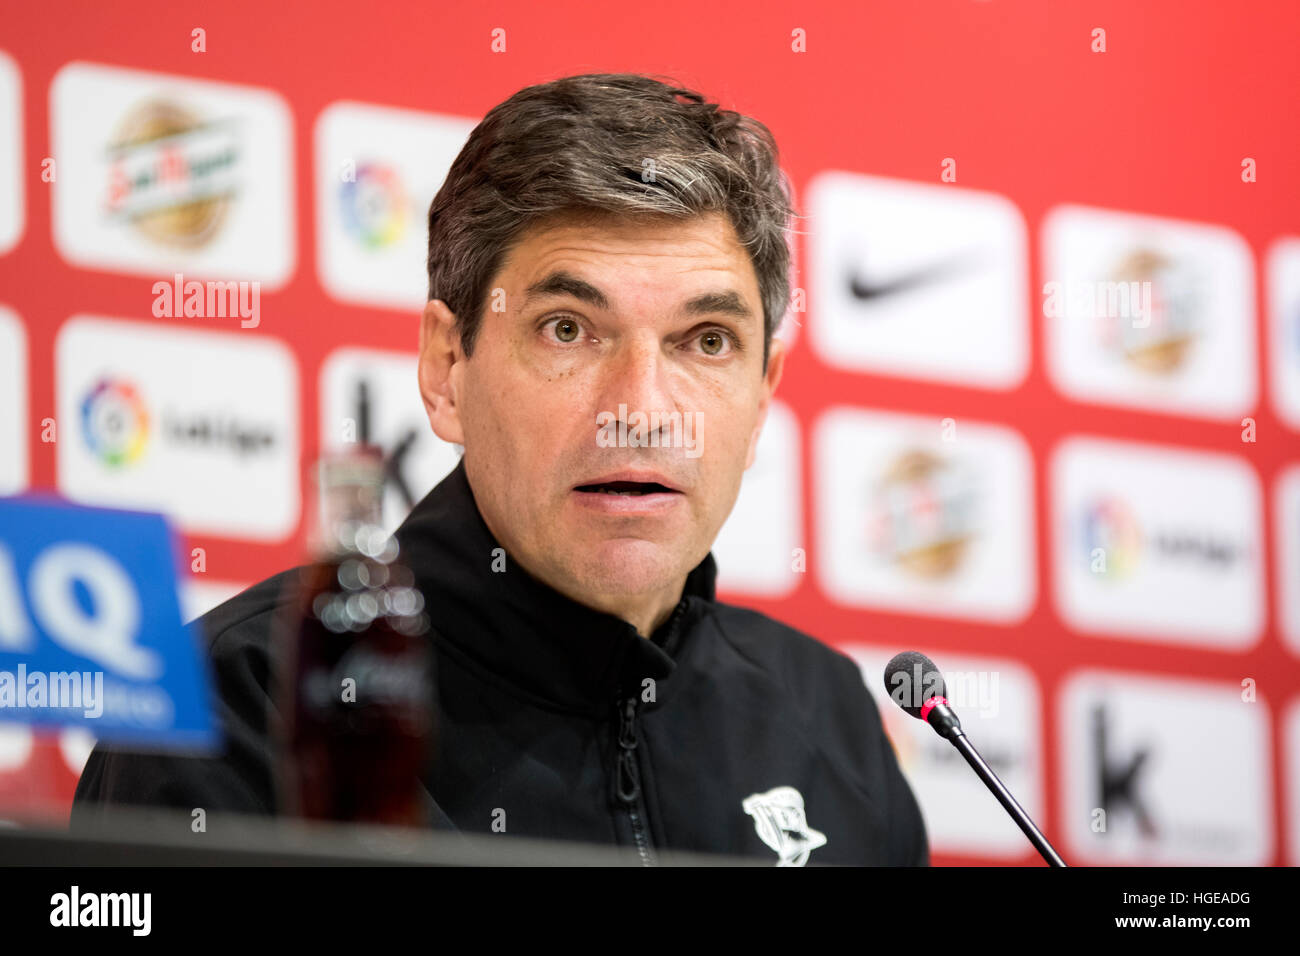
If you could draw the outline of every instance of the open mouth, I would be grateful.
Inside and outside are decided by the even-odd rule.
[[[611,482],[578,486],[575,490],[588,493],[630,496],[639,496],[658,493],[678,493],[674,490],[656,482],[615,481]]]

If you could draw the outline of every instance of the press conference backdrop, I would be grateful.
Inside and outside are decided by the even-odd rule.
[[[781,334],[792,346],[786,374],[737,505],[715,547],[723,599],[752,605],[819,637],[858,660],[925,815],[936,862],[1034,863],[1025,839],[948,744],[885,700],[880,673],[894,651],[916,647],[940,663],[971,739],[1072,863],[1300,864],[1300,187],[1298,8],[1292,4],[967,2],[698,6],[675,1],[602,10],[572,3],[358,5],[325,0],[309,5],[238,3],[185,11],[161,2],[10,5],[0,27],[0,494],[53,489],[80,503],[164,512],[179,529],[192,566],[181,598],[190,616],[304,557],[312,458],[353,438],[364,421],[397,464],[384,506],[390,527],[458,460],[430,431],[415,384],[417,317],[425,296],[425,210],[463,141],[485,111],[521,87],[566,74],[621,70],[667,73],[773,128],[804,219],[793,236],[796,295]],[[0,817],[64,819],[91,737],[0,724]]]

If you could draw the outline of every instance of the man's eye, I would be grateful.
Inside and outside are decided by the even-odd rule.
[[[561,317],[553,320],[548,324],[553,325],[556,338],[561,341],[567,343],[575,341],[580,335],[581,327],[574,319],[567,317]]]
[[[706,354],[713,355],[724,354],[724,350],[731,345],[729,338],[724,332],[715,329],[706,331],[698,337],[702,348]]]

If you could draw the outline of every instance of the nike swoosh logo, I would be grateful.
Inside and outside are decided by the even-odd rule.
[[[907,272],[885,281],[875,282],[863,279],[855,270],[850,279],[850,291],[853,297],[860,301],[872,301],[899,294],[923,286],[947,280],[955,275],[970,271],[982,264],[982,256],[967,254],[962,256],[956,256]]]

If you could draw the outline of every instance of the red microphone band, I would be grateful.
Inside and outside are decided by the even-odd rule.
[[[922,720],[926,720],[931,709],[938,704],[948,705],[949,703],[945,697],[939,696],[935,696],[928,700],[921,709],[920,716]]]

